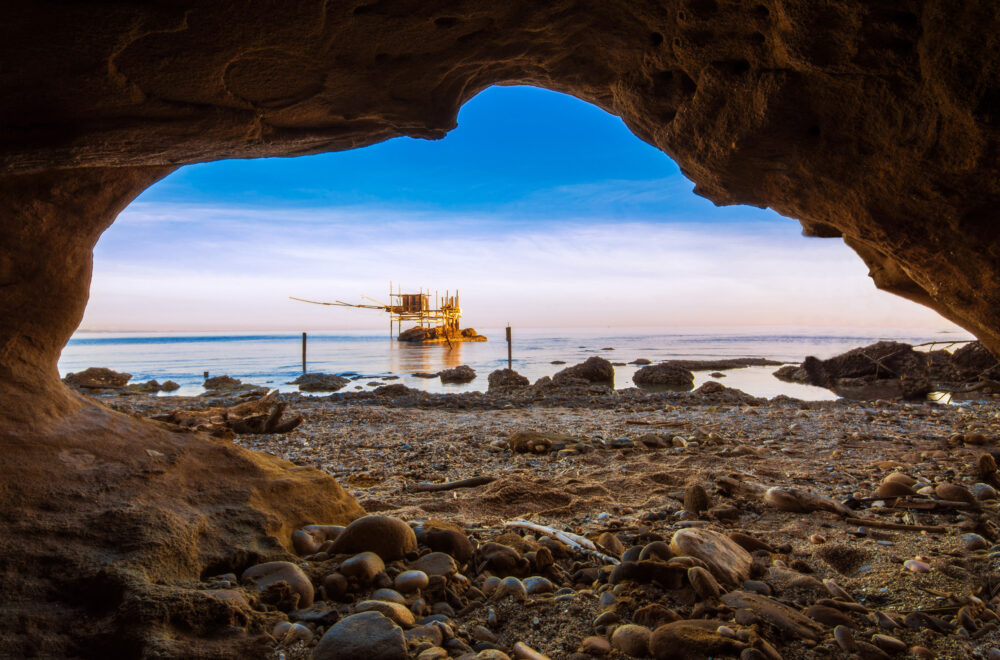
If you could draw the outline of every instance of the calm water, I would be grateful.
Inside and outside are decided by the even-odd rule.
[[[884,338],[914,343],[968,339],[968,334],[927,331],[761,328],[728,331],[689,329],[514,329],[513,368],[533,381],[565,367],[550,362],[563,359],[570,366],[596,354],[618,363],[645,357],[654,362],[677,358],[699,359],[752,356],[797,363],[809,354],[825,358]],[[203,374],[231,376],[284,391],[298,390],[287,382],[301,374],[301,333],[77,333],[65,347],[59,365],[62,375],[97,365],[133,374],[133,383],[150,379],[173,380],[182,386],[175,394],[201,394]],[[365,376],[343,390],[372,388],[366,384],[384,375],[398,375],[407,386],[437,392],[486,390],[488,373],[507,364],[503,328],[484,330],[489,342],[448,345],[410,345],[391,341],[384,331],[311,332],[308,338],[308,371]],[[770,374],[778,367],[755,367],[726,371],[720,382],[764,398],[784,394],[808,400],[837,398],[825,389],[781,382]],[[477,371],[478,378],[469,384],[455,385],[410,376],[415,372],[433,372],[467,363]],[[631,378],[638,366],[616,366],[616,387],[632,387]],[[696,372],[696,386],[713,379],[705,372]]]

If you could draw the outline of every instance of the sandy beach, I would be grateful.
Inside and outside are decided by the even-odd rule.
[[[332,621],[370,607],[369,600],[396,600],[410,615],[404,622],[407,657],[534,658],[518,642],[550,658],[703,657],[788,658],[863,657],[981,658],[998,643],[998,505],[986,456],[996,451],[999,404],[992,399],[958,406],[902,402],[762,400],[715,384],[687,393],[577,390],[536,397],[475,393],[443,395],[397,389],[317,397],[279,395],[304,422],[287,434],[237,435],[233,442],[333,474],[369,513],[401,519],[418,529],[452,525],[477,546],[477,554],[423,594],[386,593],[397,576],[432,550],[426,545],[385,566],[382,576],[323,600],[325,582],[350,556],[322,551],[293,559],[317,586],[316,604],[307,612],[264,606],[251,585],[240,586],[258,630],[269,633],[286,618],[307,627],[310,634],[262,636],[262,650],[272,658],[307,658]],[[681,530],[733,539],[751,561],[737,580],[725,584],[711,557],[694,558],[663,550]],[[118,394],[98,396],[106,406],[146,418],[175,409],[227,405],[241,400],[238,394],[176,398]],[[599,553],[571,548],[539,532],[509,526],[517,519],[578,534],[598,543]],[[521,568],[503,570],[481,553],[493,542],[512,550]],[[496,577],[512,577],[539,588],[531,594],[497,597]],[[902,498],[875,495],[886,477],[909,484]],[[199,589],[238,588],[234,576],[208,576]],[[422,488],[483,476],[483,485],[426,492]],[[716,586],[703,586],[685,570],[707,567]],[[530,431],[526,454],[512,450],[512,438]],[[668,565],[685,569],[668,578],[649,570]],[[786,501],[804,493],[821,497],[811,505]],[[714,622],[705,630],[673,623],[694,620]],[[668,650],[681,639],[688,650]],[[629,634],[647,640],[634,647]]]

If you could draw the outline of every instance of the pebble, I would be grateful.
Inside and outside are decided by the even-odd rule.
[[[697,595],[704,600],[712,600],[716,599],[721,595],[722,591],[721,587],[709,571],[700,567],[697,566],[687,569],[687,577],[689,582]]]
[[[417,550],[417,542],[415,534],[408,524],[397,518],[378,515],[368,515],[353,521],[334,540],[331,550],[331,554],[351,554],[369,551],[375,553],[384,561],[393,561]]]
[[[523,601],[527,600],[527,591],[523,583],[516,577],[511,576],[502,579],[497,586],[493,594],[494,599],[501,599],[507,597],[512,597],[518,600]]]
[[[397,575],[394,582],[397,589],[403,593],[410,593],[427,587],[429,583],[429,578],[427,574],[419,570],[406,570]]]
[[[858,648],[853,635],[848,627],[841,625],[837,625],[834,629],[834,637],[839,647],[846,653],[852,653]]]
[[[615,594],[610,591],[606,591],[600,595],[598,603],[599,607],[603,610],[611,608],[617,604],[618,600]]]
[[[402,629],[390,619],[375,611],[368,611],[348,616],[332,626],[322,637],[313,651],[313,660],[356,660],[361,657],[367,660],[406,660],[408,655],[405,638]]]
[[[527,578],[523,581],[527,594],[531,595],[545,593],[555,592],[557,587],[551,581],[544,577],[538,576],[532,576]]]
[[[819,545],[827,542],[826,537],[820,534],[813,534],[809,536],[809,541],[813,544]]]
[[[375,579],[376,576],[385,571],[385,564],[379,555],[373,552],[367,551],[353,556],[341,563],[338,569],[340,573],[348,577],[353,577],[364,583],[368,583]]]
[[[501,578],[494,576],[488,576],[484,581],[481,590],[487,597],[494,593],[496,589],[499,585],[501,581]]]
[[[882,634],[876,634],[872,636],[871,641],[879,648],[889,653],[894,654],[905,652],[907,648],[907,644],[898,638]]]
[[[393,589],[387,588],[382,588],[375,591],[372,595],[372,600],[378,600],[405,605],[406,605],[406,599],[402,594]]]
[[[707,492],[704,487],[699,484],[690,484],[685,491],[684,500],[684,508],[689,511],[699,515],[705,512],[711,507],[711,501]]]
[[[414,624],[415,618],[412,612],[403,605],[393,602],[378,600],[365,600],[358,603],[353,608],[358,612],[365,612],[372,611],[377,612],[390,619],[401,626],[410,626]]]
[[[438,575],[448,577],[455,574],[459,569],[454,559],[448,554],[441,552],[432,552],[417,559],[411,566],[412,569],[424,572],[428,576]]]
[[[903,567],[911,572],[920,573],[925,573],[931,571],[931,566],[927,563],[923,561],[915,559],[911,559],[904,562]]]
[[[702,619],[697,620],[681,620],[661,626],[651,633],[649,640],[649,654],[657,660],[673,660],[679,658],[699,658],[732,656],[742,651],[747,646],[743,642],[718,633],[717,629],[724,622]]]
[[[935,494],[943,500],[958,501],[969,503],[974,503],[976,500],[973,494],[966,488],[958,484],[946,483],[941,483],[936,486],[934,490]]]
[[[496,643],[497,639],[496,635],[486,627],[478,625],[471,628],[470,633],[474,640]]]
[[[628,624],[617,627],[611,637],[611,643],[613,647],[630,656],[637,657],[646,657],[649,653],[649,643],[651,632],[648,628],[634,624]]]
[[[446,650],[438,646],[434,646],[421,651],[417,656],[417,660],[449,660],[450,656]]]
[[[580,651],[592,655],[603,656],[609,654],[612,648],[610,643],[606,638],[599,636],[591,636],[584,638],[581,644]]]
[[[615,557],[619,557],[624,553],[625,549],[623,545],[616,535],[609,532],[603,532],[597,539],[596,544],[607,553]]]
[[[254,584],[259,590],[263,591],[273,584],[281,582],[286,582],[294,593],[299,596],[297,605],[290,609],[298,609],[310,607],[314,599],[314,589],[310,580],[298,566],[290,562],[276,561],[256,565],[243,572],[240,579],[243,584]]]
[[[335,572],[326,576],[323,581],[323,588],[328,599],[338,599],[342,597],[347,593],[349,586],[347,578],[339,572]]]
[[[977,483],[972,486],[972,491],[976,499],[982,501],[994,500],[998,499],[998,494],[996,489],[991,485],[984,483]]]
[[[742,589],[763,595],[770,596],[772,592],[771,587],[766,583],[762,581],[752,580],[747,580],[742,583]]]
[[[615,611],[605,611],[593,620],[592,624],[595,629],[606,626],[612,625],[617,623],[620,621],[620,617]]]
[[[468,536],[451,523],[434,521],[424,521],[416,528],[415,532],[420,543],[434,551],[443,552],[452,556],[460,563],[464,563],[471,559],[475,550]]]
[[[475,660],[511,660],[509,655],[497,649],[485,649],[478,652],[475,656]]]
[[[983,537],[978,534],[972,533],[962,534],[961,539],[965,550],[970,551],[974,551],[987,549],[990,547],[990,543]]]
[[[670,550],[677,556],[691,556],[703,561],[717,580],[728,585],[737,585],[749,578],[753,559],[750,554],[734,541],[721,534],[704,529],[689,528],[677,531],[673,536],[670,543]]]
[[[516,642],[512,650],[514,657],[520,660],[550,660],[547,656],[536,651],[522,642]]]

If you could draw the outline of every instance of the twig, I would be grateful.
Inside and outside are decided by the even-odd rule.
[[[620,564],[619,560],[604,554],[599,551],[594,543],[582,536],[550,527],[522,520],[506,521],[504,525],[508,527],[522,528],[552,536],[574,549],[596,556],[604,561],[614,564]]]
[[[414,493],[417,492],[436,492],[464,488],[471,488],[487,484],[496,480],[496,477],[484,476],[479,476],[455,481],[440,483],[421,483],[405,488],[404,492]]]

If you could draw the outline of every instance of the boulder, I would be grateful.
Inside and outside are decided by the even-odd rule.
[[[498,369],[490,373],[488,377],[488,393],[509,393],[529,387],[530,383],[529,379],[517,373],[515,370],[505,368],[503,369]]]
[[[205,380],[203,385],[206,390],[229,390],[242,388],[243,384],[241,380],[233,378],[227,375],[222,375],[220,376],[212,377]]]
[[[67,384],[82,388],[89,389],[120,388],[124,387],[131,378],[131,374],[118,372],[105,368],[92,367],[80,372],[74,373],[70,373],[63,379]]]
[[[368,551],[373,552],[385,561],[392,561],[401,558],[408,553],[416,551],[417,543],[414,531],[402,520],[388,516],[368,515],[354,521],[341,532],[333,542],[331,553],[360,553]]]
[[[556,373],[552,378],[553,384],[571,383],[576,380],[613,386],[614,380],[614,369],[611,363],[607,360],[598,356],[594,356],[579,364],[564,369]]]
[[[690,370],[670,363],[661,363],[661,364],[642,367],[633,375],[633,382],[637,385],[644,385],[663,386],[689,390],[694,387],[694,375]]]
[[[366,611],[346,617],[331,627],[323,636],[313,651],[312,660],[357,660],[361,658],[368,660],[406,660],[408,656],[405,637],[402,629],[388,617],[377,611]]]
[[[339,390],[351,382],[349,379],[334,374],[314,373],[308,373],[300,376],[291,382],[291,384],[297,384],[300,391],[311,392],[331,392]]]

